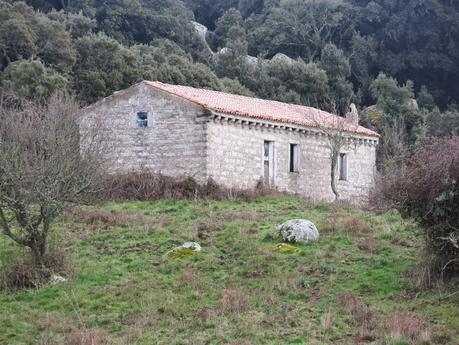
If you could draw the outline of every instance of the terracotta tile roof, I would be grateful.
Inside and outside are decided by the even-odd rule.
[[[243,96],[221,92],[195,88],[186,86],[174,85],[157,82],[145,81],[145,83],[153,87],[183,98],[200,105],[207,109],[234,115],[256,119],[292,124],[308,127],[315,127],[336,128],[340,123],[345,131],[351,133],[374,137],[379,137],[379,134],[364,127],[351,123],[343,118],[324,111],[309,107]]]

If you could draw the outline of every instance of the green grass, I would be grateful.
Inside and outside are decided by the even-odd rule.
[[[83,217],[68,217],[56,225],[55,240],[64,246],[74,272],[69,282],[15,292],[0,292],[0,344],[92,344],[221,344],[354,344],[365,335],[375,344],[421,343],[384,326],[396,312],[407,311],[419,317],[417,327],[427,332],[426,343],[458,344],[459,315],[457,295],[448,292],[418,291],[407,275],[421,260],[421,243],[414,232],[415,226],[396,215],[374,215],[356,208],[325,205],[313,205],[295,197],[266,197],[253,202],[232,201],[220,202],[207,200],[110,203],[96,210],[114,219],[94,223],[84,216],[96,211],[91,207],[82,211]],[[279,250],[272,234],[278,224],[291,218],[306,218],[316,223],[320,233],[319,241],[302,245],[294,244],[299,250]],[[203,251],[183,258],[170,258],[165,253],[186,241],[196,241],[202,245]],[[354,310],[341,301],[348,295],[353,296],[372,312],[364,319],[370,323],[365,328],[360,325],[359,307]],[[0,241],[1,260],[13,257],[16,247],[3,237]],[[396,239],[414,238],[412,246],[401,246]]]

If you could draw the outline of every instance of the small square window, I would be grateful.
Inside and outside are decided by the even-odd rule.
[[[137,115],[137,127],[140,128],[147,128],[148,126],[148,112],[138,112]]]
[[[348,159],[347,154],[343,153],[340,153],[339,160],[339,165],[338,163],[339,169],[339,180],[346,181],[347,181],[348,177]]]
[[[289,171],[292,172],[299,172],[299,145],[297,144],[290,144],[290,152],[289,167]]]

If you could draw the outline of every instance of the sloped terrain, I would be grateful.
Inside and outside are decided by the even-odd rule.
[[[102,207],[78,209],[66,215],[58,225],[62,232],[55,240],[63,244],[70,264],[68,280],[40,288],[0,293],[0,344],[317,344],[457,344],[459,327],[458,296],[451,291],[423,291],[416,288],[414,270],[422,255],[416,227],[395,214],[376,215],[352,207],[311,204],[301,199],[283,196],[262,198],[253,202],[231,201],[220,202],[203,200],[111,203]],[[320,232],[319,241],[301,245],[291,244],[299,250],[279,251],[276,245],[280,242],[271,235],[278,224],[292,218],[305,218],[315,222]],[[202,252],[176,259],[165,255],[172,248],[187,241],[196,241],[202,245]],[[21,254],[10,242],[1,237],[0,242],[2,264]]]

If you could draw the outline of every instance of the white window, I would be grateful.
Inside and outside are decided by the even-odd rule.
[[[338,166],[339,170],[339,180],[347,181],[348,177],[348,158],[347,154],[343,153],[340,153],[339,158]]]
[[[265,185],[274,186],[275,168],[275,162],[274,157],[275,159],[274,150],[274,142],[272,141],[264,141],[263,152],[263,165],[264,175],[263,177]]]
[[[270,142],[268,141],[264,141],[264,152],[263,157],[264,161],[269,161],[270,151]]]
[[[292,172],[299,172],[299,145],[297,144],[290,144],[289,149],[289,171]]]
[[[147,128],[148,126],[148,112],[138,112],[137,115],[137,127],[140,128]]]

